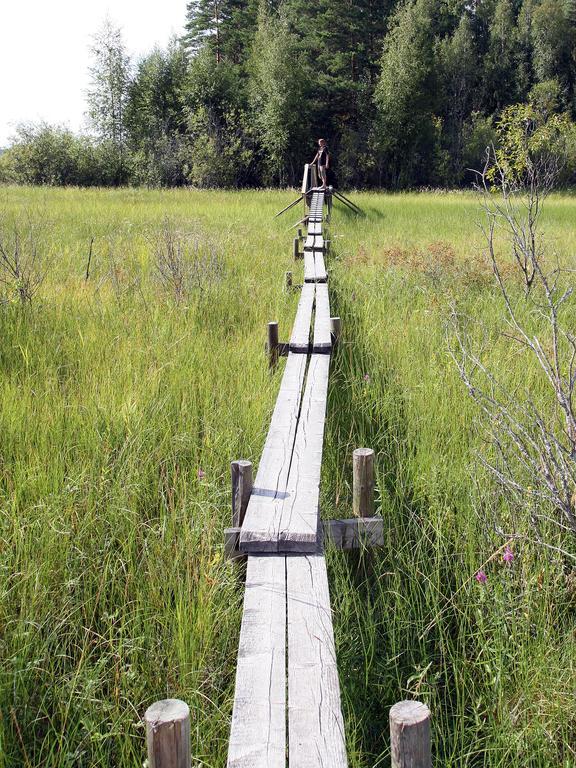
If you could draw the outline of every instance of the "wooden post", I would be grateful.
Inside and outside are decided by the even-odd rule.
[[[278,350],[279,340],[278,321],[268,322],[268,335],[267,350],[269,358],[270,367],[274,367],[278,361]]]
[[[286,292],[290,292],[290,291],[292,287],[292,272],[288,270],[285,274],[285,288]]]
[[[301,240],[303,239],[302,229],[299,228],[297,231],[298,239]]]
[[[333,343],[337,343],[340,337],[341,333],[341,321],[340,317],[330,317],[330,329]]]
[[[391,768],[432,768],[430,733],[430,711],[426,705],[417,701],[406,700],[395,704],[390,710]]]
[[[293,241],[293,255],[295,261],[299,258],[299,238],[295,237]]]
[[[372,517],[374,514],[374,450],[366,448],[360,448],[353,451],[353,514],[359,517]]]
[[[190,768],[191,762],[190,735],[190,716],[188,704],[178,699],[166,699],[152,704],[146,711],[145,715],[148,764],[149,768]]]
[[[232,498],[232,527],[241,527],[243,523],[245,514],[253,487],[252,464],[250,461],[241,459],[231,462]]]

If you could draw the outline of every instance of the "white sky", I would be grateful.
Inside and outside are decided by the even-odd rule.
[[[88,72],[91,37],[108,17],[116,25],[121,27],[126,46],[133,59],[151,50],[156,43],[164,48],[172,35],[181,33],[185,18],[186,0],[163,0],[159,3],[140,0],[3,0],[0,4],[0,147],[6,146],[18,122],[44,120],[48,122],[65,124],[74,130],[82,129],[84,122],[85,94],[89,81]]]

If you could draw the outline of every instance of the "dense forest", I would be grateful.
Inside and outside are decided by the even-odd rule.
[[[400,188],[428,186],[457,186],[470,182],[470,168],[479,168],[486,146],[497,139],[503,111],[512,104],[527,104],[536,123],[559,113],[571,121],[576,117],[576,0],[341,0],[281,0],[189,0],[184,35],[165,50],[156,49],[136,63],[129,60],[120,32],[108,22],[94,38],[88,110],[93,133],[80,137],[61,127],[45,125],[21,125],[11,147],[0,156],[0,180],[27,183],[98,185],[140,184],[169,186],[232,187],[296,184],[303,163],[313,157],[316,138],[327,138],[334,162],[334,182],[343,186]]]

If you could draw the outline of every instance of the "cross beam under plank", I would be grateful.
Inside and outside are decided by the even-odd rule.
[[[288,679],[288,751],[290,768],[347,768],[344,731],[328,584],[325,560],[322,554],[286,556],[287,590]]]
[[[282,505],[286,494],[286,488],[293,451],[303,389],[307,359],[306,355],[289,352],[281,385],[245,517],[240,536],[240,547],[242,551],[258,552],[277,551],[278,527]]]
[[[243,614],[238,653],[235,694],[227,766],[231,768],[286,768],[286,570],[284,557],[260,555],[248,557]]]

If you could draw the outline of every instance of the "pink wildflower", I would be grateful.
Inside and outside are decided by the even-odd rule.
[[[199,467],[197,474],[199,480],[202,480],[206,475],[206,473],[200,468]]]
[[[483,570],[479,570],[475,575],[475,578],[477,582],[482,584],[486,583],[487,579],[487,575],[486,574]]]
[[[363,377],[363,381],[367,383],[369,383],[370,382],[370,378],[369,374],[365,374]]]
[[[514,558],[514,554],[512,550],[509,546],[506,546],[505,550],[502,557],[503,557],[503,561],[508,564],[513,562]]]

